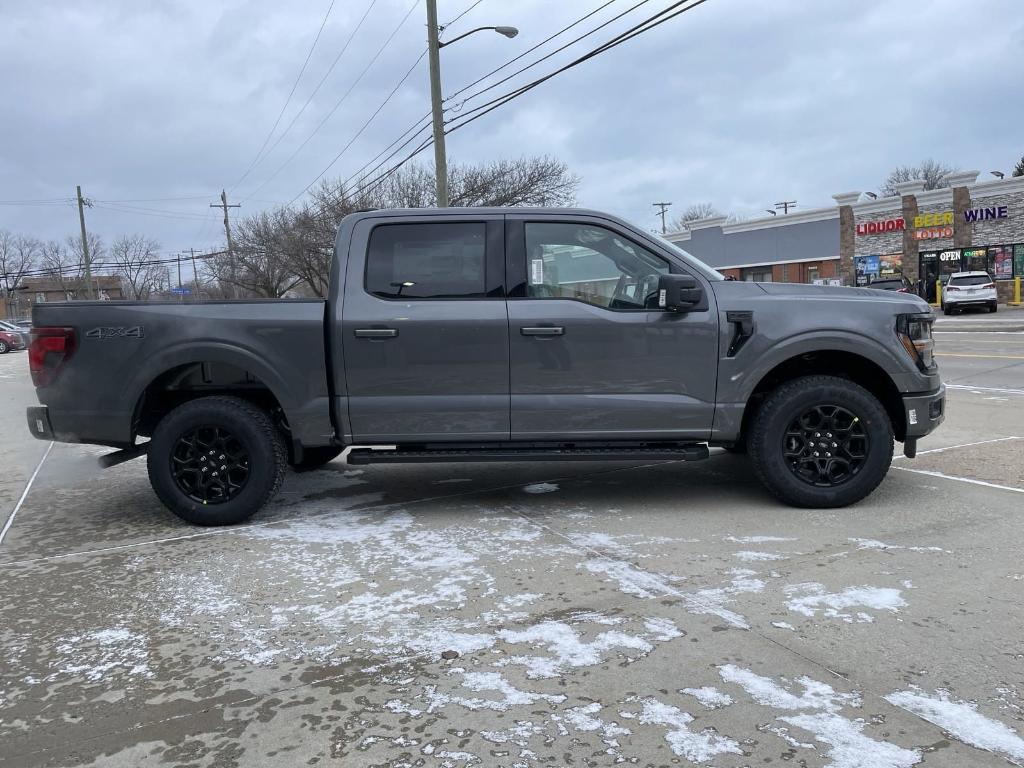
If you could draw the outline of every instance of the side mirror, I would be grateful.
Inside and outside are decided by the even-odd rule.
[[[703,298],[703,290],[696,278],[690,275],[674,274],[662,274],[659,279],[657,304],[659,308],[671,311],[685,311],[691,309],[700,303]]]

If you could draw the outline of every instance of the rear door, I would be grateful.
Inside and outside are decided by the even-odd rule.
[[[508,300],[511,366],[512,438],[521,440],[572,439],[612,440],[633,439],[709,439],[713,419],[717,372],[718,324],[713,292],[700,275],[694,275],[705,290],[702,304],[687,313],[662,311],[655,307],[659,275],[690,271],[613,222],[597,224],[590,218],[539,214],[507,216]]]
[[[349,430],[354,443],[397,443],[470,440],[500,440],[509,438],[509,387],[508,324],[503,284],[504,268],[503,217],[454,215],[379,219],[365,218],[354,226],[346,269],[341,335],[345,367]]]

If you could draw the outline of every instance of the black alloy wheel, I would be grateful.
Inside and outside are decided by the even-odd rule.
[[[191,499],[205,505],[224,503],[236,497],[244,488],[249,478],[251,461],[248,449],[236,436],[224,428],[215,426],[200,426],[187,431],[178,438],[170,457],[172,477],[180,490]]]
[[[870,443],[867,433],[859,417],[848,409],[834,404],[823,404],[810,407],[793,420],[787,429],[783,439],[783,451],[787,464],[794,475],[804,482],[817,487],[835,487],[848,481],[860,471],[867,459]]]

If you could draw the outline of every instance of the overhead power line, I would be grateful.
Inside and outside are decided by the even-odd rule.
[[[617,0],[609,0],[592,11],[586,14],[570,24],[564,27],[535,45],[487,73],[481,76],[444,99],[445,102],[450,101],[462,93],[523,58],[552,40],[588,19],[616,1]],[[609,21],[613,21],[629,12],[638,6],[637,5]],[[595,32],[599,27],[588,34]],[[581,37],[572,42],[577,42]]]
[[[307,191],[330,170],[359,137],[387,104],[424,58],[427,52],[425,49],[392,89],[383,101],[321,172],[286,204],[291,205],[303,194]]]
[[[484,0],[476,0],[471,5],[464,10],[452,20],[442,25],[439,25],[441,31],[453,25],[479,5]]]
[[[636,37],[702,4],[708,0],[695,0],[691,5],[679,8],[692,0],[679,0],[638,24],[612,38],[596,48],[548,74],[474,108],[460,117],[460,122],[452,121],[453,125],[446,133],[459,129],[505,104],[521,96],[552,78]]]
[[[447,134],[459,129],[494,110],[521,96],[550,79],[650,30],[702,4],[708,0],[693,0],[690,6],[685,5],[692,0],[679,0],[630,28],[616,35],[601,45],[563,66],[544,76],[494,99],[474,109],[477,114],[453,123],[451,128],[445,130]],[[432,144],[432,138],[428,138],[418,147],[384,172],[360,184],[351,194],[358,194],[374,187]]]
[[[277,169],[248,195],[242,198],[247,199],[255,194],[278,175],[299,153],[337,111],[381,55],[387,48],[419,3],[419,0],[414,0],[408,10],[378,50],[345,92],[309,135]]]
[[[277,147],[305,111],[328,78],[342,57],[348,49],[354,38],[376,4],[377,0],[371,0],[366,10],[348,37],[333,61],[316,86],[295,115],[262,157],[255,162],[254,167],[267,158]]]
[[[249,173],[253,170],[260,159],[264,150],[273,136],[293,96],[310,60],[333,8],[335,0],[331,1],[303,63],[283,104],[271,128],[252,161],[241,176],[231,188],[231,192],[248,177]]]

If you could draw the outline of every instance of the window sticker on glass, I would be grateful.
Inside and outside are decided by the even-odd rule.
[[[542,285],[544,282],[544,262],[542,258],[536,258],[531,260],[530,279],[530,285]]]

